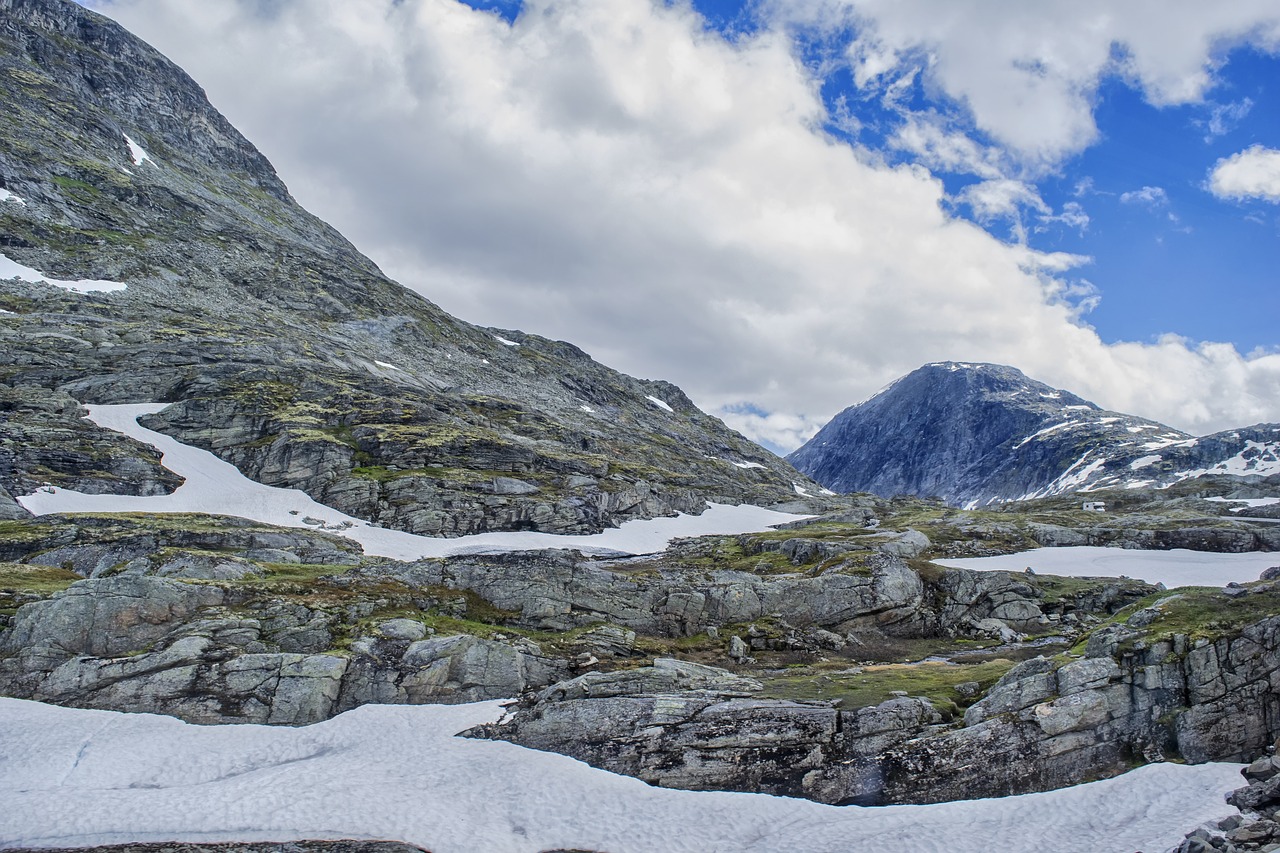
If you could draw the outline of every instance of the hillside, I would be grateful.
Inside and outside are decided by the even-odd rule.
[[[625,520],[702,509],[707,502],[773,504],[796,500],[792,468],[700,411],[670,383],[636,379],[601,366],[573,345],[520,332],[471,326],[388,279],[340,235],[296,204],[266,159],[220,115],[188,75],[117,25],[66,0],[0,1],[0,92],[7,114],[0,128],[0,276],[0,321],[0,411],[7,440],[0,448],[0,515],[25,517],[12,500],[47,484],[95,492],[157,493],[175,487],[151,450],[80,420],[78,403],[174,403],[148,425],[214,452],[262,483],[296,488],[351,515],[415,533],[452,536],[491,530],[593,532]]]

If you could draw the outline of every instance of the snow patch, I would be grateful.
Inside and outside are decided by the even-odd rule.
[[[377,366],[387,369],[403,372],[402,368],[400,368],[396,365],[375,359],[374,362]]]
[[[1105,417],[1107,418],[1101,418],[1096,422],[1100,425],[1107,425],[1123,420],[1119,417]]]
[[[710,503],[702,514],[632,521],[595,535],[558,535],[531,532],[479,534],[449,539],[427,537],[375,526],[319,503],[301,491],[267,486],[245,478],[235,467],[204,450],[186,445],[136,423],[139,416],[161,411],[167,404],[88,405],[90,421],[130,436],[161,450],[163,466],[184,478],[184,483],[170,495],[150,496],[93,495],[47,486],[17,500],[35,515],[66,512],[95,512],[205,513],[236,516],[283,527],[316,527],[303,522],[307,518],[318,520],[320,528],[355,541],[370,555],[409,560],[469,553],[509,552],[555,548],[577,549],[587,553],[647,554],[662,551],[673,538],[708,535],[731,535],[768,530],[771,526],[810,517],[773,511],[749,505],[731,506]]]
[[[1244,504],[1244,506],[1231,508],[1230,511],[1236,513],[1248,508],[1253,508],[1274,505],[1280,502],[1280,497],[1248,498],[1229,498],[1214,496],[1205,499],[1212,502],[1235,503]]]
[[[741,469],[764,469],[767,467],[761,463],[748,461],[746,462],[737,462],[730,460],[725,460],[728,461],[734,466]]]
[[[812,497],[811,493],[809,492],[799,484],[793,482],[793,488],[796,494],[803,497]]]
[[[646,395],[646,399],[656,406],[670,413],[674,412],[673,408],[666,402],[652,395]]]
[[[5,315],[14,315],[14,312],[3,309],[0,309],[0,314]]]
[[[16,278],[27,283],[44,283],[70,291],[81,293],[96,292],[111,292],[124,290],[126,285],[119,282],[100,280],[87,280],[65,281],[49,277],[32,268],[22,265],[0,253],[0,280]]]
[[[1130,577],[1154,584],[1163,583],[1169,588],[1188,586],[1220,587],[1232,582],[1243,583],[1257,580],[1262,571],[1276,564],[1276,554],[1264,552],[1232,553],[1201,552],[1179,549],[1165,551],[1080,546],[1076,547],[1041,548],[1015,554],[978,558],[938,559],[933,561],[943,566],[984,571],[1003,571],[1022,572],[1029,566],[1038,574],[1075,577]]]
[[[1138,470],[1144,468],[1162,461],[1162,456],[1158,455],[1150,455],[1138,458],[1131,462],[1129,466],[1130,470]]]
[[[0,187],[0,203],[7,202],[25,206],[25,200],[12,193],[6,189]]]
[[[506,346],[513,347],[517,347],[521,345],[517,342],[513,341],[494,334],[494,338],[500,343]]]
[[[919,806],[829,806],[801,799],[753,794],[662,789],[558,755],[502,742],[454,737],[455,733],[502,715],[499,701],[462,705],[366,705],[309,727],[200,726],[163,716],[65,708],[6,698],[0,704],[0,840],[13,847],[88,846],[140,841],[213,842],[318,838],[393,838],[440,853],[530,853],[552,849],[606,850],[615,853],[650,851],[710,851],[838,853],[861,850],[1033,853],[1074,850],[1164,850],[1180,843],[1185,828],[1238,813],[1224,802],[1224,795],[1240,784],[1240,764],[1152,764],[1108,780],[1043,793]]]
[[[1026,437],[1014,447],[1014,450],[1019,449],[1028,443],[1034,440],[1064,427],[1076,425],[1077,422],[1069,421],[1065,421],[1040,430]]]
[[[124,138],[127,144],[131,158],[135,166],[140,166],[147,161],[151,161],[154,166],[154,161],[146,151],[136,142],[129,136],[125,133]]]
[[[1058,399],[1062,396],[1060,392],[1055,391],[1051,393],[1042,393],[1038,396],[1045,399]]]
[[[581,411],[588,413],[593,413],[596,411],[591,407],[587,405],[583,404],[579,407]]]

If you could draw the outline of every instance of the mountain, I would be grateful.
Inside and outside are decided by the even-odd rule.
[[[298,489],[354,516],[415,533],[451,536],[490,530],[590,533],[632,518],[701,511],[707,501],[772,505],[797,500],[796,487],[818,489],[786,464],[704,413],[670,383],[632,378],[600,365],[574,345],[525,333],[471,326],[392,281],[332,228],[297,205],[267,160],[210,105],[200,87],[173,63],[109,20],[66,0],[0,0],[0,253],[0,366],[0,518],[27,517],[14,499],[48,484],[91,492],[162,494],[177,485],[151,448],[82,420],[80,403],[173,403],[147,425],[216,454],[259,482]]]
[[[803,446],[786,458],[800,470],[834,491],[935,496],[955,505],[974,505],[1112,488],[1162,487],[1208,474],[1260,478],[1280,473],[1280,424],[1263,424],[1197,438],[1151,420],[1106,410],[1069,392],[1032,380],[1013,367],[944,361],[926,365],[901,378],[871,398],[840,413]]]

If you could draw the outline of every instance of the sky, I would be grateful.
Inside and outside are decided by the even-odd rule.
[[[84,0],[158,47],[205,87],[213,103],[268,156],[299,202],[338,228],[392,277],[467,321],[572,341],[609,366],[641,377],[674,380],[704,409],[777,452],[793,450],[836,413],[928,361],[999,362],[1113,408],[1201,434],[1280,417],[1280,8],[1274,0],[991,3],[984,0],[471,0],[220,0]]]

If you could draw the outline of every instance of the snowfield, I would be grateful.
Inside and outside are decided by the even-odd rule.
[[[173,494],[149,497],[87,494],[48,486],[17,500],[34,515],[71,512],[207,513],[237,516],[273,525],[327,530],[360,543],[367,555],[409,560],[472,553],[566,548],[601,554],[641,554],[661,552],[672,538],[705,535],[727,535],[763,531],[775,525],[807,517],[754,507],[711,504],[702,514],[629,522],[593,535],[558,535],[529,532],[480,534],[450,539],[427,537],[375,526],[317,502],[301,491],[267,486],[245,478],[234,466],[199,448],[189,446],[137,424],[137,417],[161,411],[167,404],[89,405],[89,418],[101,426],[129,435],[162,451],[162,464],[186,480]]]
[[[1256,552],[1237,554],[1193,551],[1181,549],[1163,551],[1139,550],[1089,546],[1041,548],[1015,554],[980,558],[940,559],[932,561],[947,567],[983,570],[1020,572],[1029,567],[1039,574],[1081,577],[1129,577],[1153,583],[1162,583],[1169,588],[1188,586],[1224,586],[1231,582],[1243,583],[1257,580],[1264,569],[1280,564],[1280,553]]]
[[[527,853],[562,848],[628,853],[894,851],[898,853],[1087,853],[1167,850],[1197,824],[1236,813],[1222,796],[1242,783],[1238,765],[1150,765],[1110,780],[1039,794],[925,806],[837,807],[769,795],[665,790],[589,767],[570,758],[502,743],[452,737],[453,733],[500,716],[498,702],[456,706],[366,706],[303,729],[246,725],[203,728],[160,716],[62,708],[0,698],[0,847],[62,847],[150,841],[208,842],[354,838],[406,840],[437,853]]]
[[[45,283],[63,289],[79,293],[98,292],[110,292],[124,290],[127,285],[123,283],[104,280],[83,280],[67,281],[51,278],[32,268],[18,263],[0,252],[0,280],[16,278],[27,283]]]

